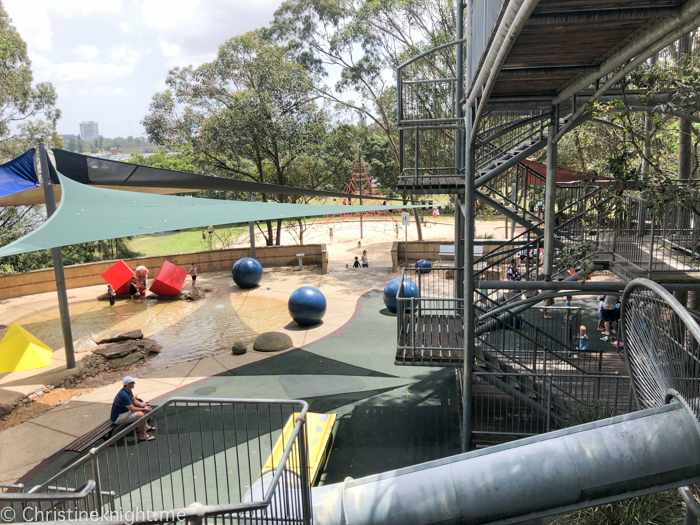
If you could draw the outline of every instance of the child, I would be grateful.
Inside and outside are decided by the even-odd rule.
[[[202,240],[205,241],[206,241],[206,233],[203,229],[202,234]]]
[[[197,271],[196,263],[192,262],[191,267],[188,272],[192,279],[192,283],[191,285],[193,291],[196,287]]]
[[[367,268],[369,266],[368,263],[368,259],[367,252],[365,249],[362,254],[362,266],[363,268]]]
[[[140,283],[138,287],[138,289],[140,297],[141,302],[145,301],[146,292],[146,288],[145,284],[141,283]]]
[[[357,256],[356,256],[353,264],[353,268],[360,268],[360,263]]]
[[[111,284],[107,284],[108,289],[108,293],[110,304],[110,306],[115,306],[115,301],[116,293],[113,288]]]
[[[602,311],[604,303],[603,298],[605,296],[598,296],[599,305],[598,306],[598,323],[597,330],[600,331],[604,331],[604,324],[602,315]]]
[[[569,320],[571,313],[570,305],[571,297],[572,296],[568,296],[566,297],[565,310],[564,323],[566,324]]]
[[[136,277],[134,275],[131,280],[129,284],[129,294],[131,298],[132,301],[136,299],[136,296],[138,292],[137,285]]]
[[[575,336],[578,340],[578,347],[580,352],[587,351],[588,339],[586,332],[586,326],[581,324],[579,335]],[[578,355],[575,354],[573,357],[578,359]]]

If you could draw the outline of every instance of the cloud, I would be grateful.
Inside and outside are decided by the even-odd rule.
[[[38,51],[48,51],[52,49],[52,42],[53,34],[51,29],[50,12],[55,13],[65,18],[82,17],[97,13],[118,13],[123,7],[123,0],[115,0],[95,2],[80,0],[3,0],[3,4],[20,34],[27,43],[30,49]]]
[[[90,61],[96,59],[99,55],[99,51],[97,47],[93,45],[80,45],[74,49],[75,54],[81,59]]]
[[[102,86],[97,86],[93,88],[80,89],[76,91],[76,94],[80,96],[89,96],[112,97],[119,97],[132,96],[137,93],[134,88],[118,87],[111,88]]]
[[[266,24],[271,20],[275,10],[280,6],[282,0],[258,0],[246,2],[238,2],[235,8],[230,0],[137,0],[144,24],[158,39],[162,53],[171,65],[198,65],[215,57],[219,46],[230,38]]]
[[[36,53],[30,53],[30,57],[33,63],[35,76],[39,81],[64,82],[85,82],[98,83],[104,81],[129,76],[134,72],[134,65],[114,62],[104,63],[84,61],[53,63],[43,55]]]

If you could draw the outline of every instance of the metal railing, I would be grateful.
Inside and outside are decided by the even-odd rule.
[[[200,519],[226,517],[234,521],[278,519],[288,523],[312,523],[305,421],[308,405],[302,401],[182,398],[172,398],[149,414],[149,423],[157,427],[156,440],[139,443],[137,429],[140,421],[135,422],[25,495],[48,497],[59,503],[67,498],[56,486],[80,486],[92,481],[94,485],[93,498],[88,498],[92,509],[103,515],[139,511],[134,523],[158,523],[170,521],[174,514],[180,520],[193,515]],[[279,439],[284,451],[278,462],[271,453]],[[281,432],[290,416],[295,418],[292,432]],[[14,494],[0,494],[0,502],[9,497]],[[108,503],[102,496],[106,493],[113,495]]]
[[[622,259],[641,271],[645,271],[649,274],[654,271],[674,272],[700,271],[700,217],[692,211],[673,205],[667,207],[662,217],[653,217],[647,209],[643,200],[634,196],[626,196],[612,217],[608,217],[607,226],[606,248],[618,258]]]
[[[462,39],[433,48],[401,64],[397,69],[397,85],[400,164],[400,178],[411,179],[453,176],[461,174],[460,149],[464,121],[459,115],[459,68],[457,62],[458,48],[466,42]]]
[[[548,432],[560,428],[631,412],[633,408],[630,392],[630,381],[629,376],[589,374],[572,375],[488,372],[479,370],[474,373],[473,394],[473,432],[477,441],[492,444],[507,438],[519,438]],[[576,389],[583,394],[575,398],[559,391],[556,385],[564,380],[581,385]]]

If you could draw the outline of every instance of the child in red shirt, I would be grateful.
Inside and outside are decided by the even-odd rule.
[[[140,297],[141,302],[145,301],[146,291],[146,287],[143,283],[139,283],[138,289]]]

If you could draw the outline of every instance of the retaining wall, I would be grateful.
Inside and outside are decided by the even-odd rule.
[[[199,273],[230,270],[237,259],[249,256],[250,248],[235,248],[237,249],[219,250],[163,256],[127,259],[123,260],[133,271],[139,264],[149,268],[149,278],[154,277],[158,269],[166,260],[188,271],[192,262],[196,262]],[[256,259],[265,267],[298,266],[298,260],[295,255],[303,251],[305,255],[303,260],[305,265],[320,265],[324,274],[328,272],[328,260],[325,243],[316,245],[267,247],[256,247]],[[5,299],[56,290],[53,268],[0,277],[0,299]],[[65,267],[66,284],[68,289],[101,284],[106,284],[100,275],[117,261],[103,261],[101,262],[69,266]]]

